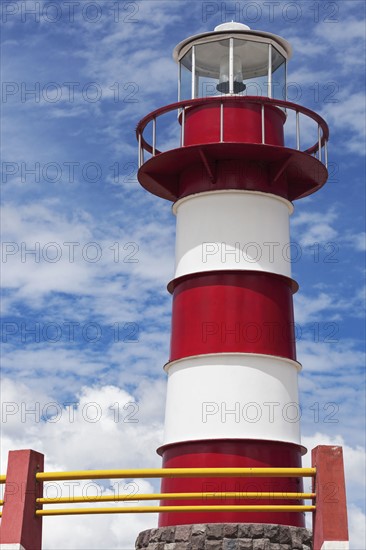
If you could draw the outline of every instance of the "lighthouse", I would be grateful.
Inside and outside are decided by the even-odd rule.
[[[189,37],[175,47],[174,58],[178,65],[178,102],[158,109],[141,120],[137,128],[139,144],[139,182],[148,191],[171,202],[176,221],[176,252],[174,277],[167,285],[172,297],[172,322],[170,356],[164,368],[167,376],[167,391],[164,438],[159,450],[164,468],[299,468],[306,448],[301,445],[298,377],[302,367],[296,357],[293,299],[299,285],[292,277],[289,220],[294,210],[294,202],[315,192],[326,182],[328,126],[319,115],[302,106],[287,101],[287,65],[291,55],[291,45],[284,39],[271,33],[250,29],[247,25],[232,22],[219,25],[212,31]],[[272,500],[247,500],[246,492],[302,493],[302,478],[232,477],[213,478],[204,476],[192,478],[163,478],[161,493],[216,493],[218,498],[187,500],[184,504],[273,504]],[[304,513],[285,511],[208,511],[164,512],[159,515],[159,526],[236,523],[282,525],[300,529],[305,526]],[[167,147],[173,126],[180,141],[175,147]],[[300,504],[296,501],[282,499],[277,504]],[[169,499],[165,505],[183,504]],[[221,495],[232,492],[237,496],[229,498]]]

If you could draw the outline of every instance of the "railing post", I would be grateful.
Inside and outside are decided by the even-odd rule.
[[[316,467],[316,473],[313,490],[316,494],[316,509],[313,520],[313,550],[349,550],[349,545],[344,469],[342,447],[336,446],[326,446],[320,445],[312,450],[312,467]]]
[[[225,140],[223,138],[224,132],[224,108],[223,101],[221,101],[220,104],[220,141],[221,143]]]
[[[299,115],[300,115],[299,111],[296,111],[296,144],[297,150],[300,150],[300,124]]]
[[[44,469],[44,455],[32,450],[9,451],[9,454],[1,527],[0,528],[0,550],[41,550],[42,544],[42,518],[35,515],[36,507],[36,498],[42,497],[42,483],[36,482],[36,473]]]
[[[185,106],[184,106],[182,111],[181,128],[181,147],[184,147],[185,143]]]
[[[156,117],[154,117],[153,120],[153,143],[152,147],[153,151],[152,150],[152,155],[155,156],[156,152]]]
[[[140,131],[138,134],[138,168],[141,168],[142,164],[142,135]]]

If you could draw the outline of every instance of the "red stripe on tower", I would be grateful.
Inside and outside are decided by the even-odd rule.
[[[270,33],[253,31],[238,22],[216,26],[215,31],[187,38],[176,47],[174,56],[179,66],[179,103],[154,112],[141,121],[137,130],[140,144],[138,177],[141,184],[152,193],[174,201],[173,211],[177,219],[175,277],[167,286],[173,297],[173,306],[170,360],[165,367],[168,377],[164,441],[158,452],[163,456],[163,467],[300,467],[304,450],[300,440],[298,384],[299,364],[296,360],[293,297],[298,288],[291,276],[291,252],[289,218],[293,211],[292,201],[314,192],[326,182],[327,171],[322,162],[321,150],[328,136],[326,123],[313,112],[286,102],[286,68],[292,47],[283,39]],[[165,478],[162,483],[162,492],[218,492],[217,500],[195,500],[184,504],[255,504],[243,498],[233,501],[220,498],[220,492],[277,491],[302,492],[302,479],[273,479],[211,478],[177,479]],[[303,513],[273,512],[248,513],[228,512],[180,512],[160,514],[159,526],[198,523],[252,522],[305,526]],[[165,152],[158,151],[156,144],[156,129],[158,116],[177,108],[181,135],[181,147]],[[300,146],[299,111],[317,122],[317,147],[302,151]],[[292,148],[285,145],[286,107],[295,111],[296,145]],[[149,121],[153,126],[153,143],[149,146],[141,135]],[[151,157],[144,163],[143,150],[150,152]],[[318,150],[318,158],[308,154]]]

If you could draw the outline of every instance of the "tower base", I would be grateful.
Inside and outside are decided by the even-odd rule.
[[[312,550],[312,532],[306,528],[271,524],[231,523],[223,524],[204,524],[184,525],[155,528],[141,532],[137,538],[135,548],[149,550]]]

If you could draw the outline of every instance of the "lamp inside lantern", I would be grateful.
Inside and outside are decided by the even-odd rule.
[[[219,83],[216,87],[217,91],[226,94],[230,94],[230,73],[229,60],[227,55],[222,57],[220,64],[220,74]],[[233,93],[237,94],[245,90],[246,86],[243,82],[242,63],[241,58],[235,54],[233,57],[233,77],[234,75],[233,84]]]

